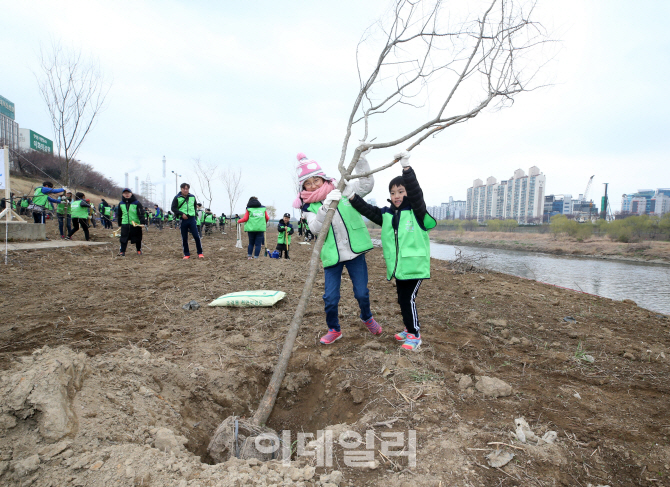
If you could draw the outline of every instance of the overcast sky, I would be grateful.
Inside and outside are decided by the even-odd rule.
[[[53,130],[35,79],[40,44],[55,39],[98,57],[103,69],[113,81],[106,108],[78,156],[122,185],[127,171],[133,188],[135,176],[162,183],[161,157],[167,157],[167,204],[175,194],[172,169],[192,183],[192,159],[243,169],[244,192],[236,211],[242,211],[249,196],[255,195],[266,205],[274,204],[281,213],[290,210],[294,194],[289,173],[299,151],[320,162],[326,172],[335,176],[348,115],[358,90],[354,49],[364,31],[388,9],[386,0],[208,2],[204,1],[106,2],[92,0],[59,2],[0,0],[1,23],[0,32],[0,94],[15,103],[18,124],[53,139]],[[487,112],[424,143],[411,154],[428,205],[436,205],[450,198],[463,199],[474,178],[508,179],[515,169],[537,165],[547,177],[547,193],[583,193],[590,176],[595,175],[591,195],[599,204],[604,182],[609,182],[613,209],[619,210],[621,194],[644,188],[670,187],[670,61],[670,2],[643,0],[633,3],[621,0],[540,0],[539,19],[561,43],[554,58],[542,72],[552,86],[519,96],[512,108]],[[373,196],[380,205],[388,198],[387,182],[400,171],[395,167],[377,174]],[[211,207],[216,214],[229,208],[221,185]],[[370,163],[386,162],[392,153],[372,153]],[[371,136],[388,138],[384,128]],[[162,202],[162,184],[157,185],[158,200]]]

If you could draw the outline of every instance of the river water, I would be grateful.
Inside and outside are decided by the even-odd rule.
[[[531,252],[516,251],[458,246],[463,256],[474,257],[481,260],[479,266],[495,271],[535,280],[605,297],[617,300],[631,299],[642,307],[665,314],[670,314],[670,266],[551,255]],[[444,260],[454,260],[456,253],[456,247],[449,245],[431,242],[431,257]]]

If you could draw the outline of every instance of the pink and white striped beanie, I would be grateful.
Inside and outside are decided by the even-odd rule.
[[[301,186],[309,178],[317,176],[322,178],[327,181],[333,180],[324,173],[319,163],[314,160],[308,159],[304,153],[298,153],[297,158],[299,162],[297,168],[298,180]]]

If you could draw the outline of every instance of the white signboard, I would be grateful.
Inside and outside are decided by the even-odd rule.
[[[5,181],[6,177],[5,172],[6,168],[5,161],[5,155],[4,153],[5,149],[0,149],[0,159],[1,163],[0,168],[0,190],[4,190],[6,188],[5,184],[7,183]]]

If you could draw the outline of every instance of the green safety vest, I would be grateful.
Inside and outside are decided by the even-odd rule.
[[[81,207],[82,200],[77,200],[71,203],[71,214],[72,218],[76,218],[87,219],[88,217],[88,211],[89,211],[88,207]]]
[[[33,200],[33,204],[36,205],[46,207],[48,203],[48,196],[42,192],[42,187],[38,187],[35,191],[34,193]]]
[[[189,196],[185,197],[181,195],[178,198],[178,211],[190,217],[192,216],[196,216],[195,201],[195,197]]]
[[[215,223],[215,219],[213,215],[213,214],[209,213],[211,214],[205,214],[205,223]]]
[[[140,224],[140,220],[137,211],[137,204],[130,204],[126,205],[125,203],[120,203],[121,214],[121,224],[131,224],[131,222],[136,222],[134,223]]]
[[[265,211],[265,207],[258,208],[247,208],[249,215],[248,221],[245,224],[244,231],[246,232],[265,231],[267,227],[266,228]]]
[[[289,246],[291,242],[291,236],[286,233],[291,230],[290,229],[287,225],[286,227],[287,231],[278,233],[278,244],[285,244],[286,242],[286,236],[288,241]]]
[[[104,209],[104,215],[106,216],[110,216],[111,214],[111,207],[107,206],[105,206]]]
[[[25,208],[29,206],[29,203],[27,199],[22,199],[20,205],[23,208]]]
[[[57,208],[57,214],[65,216],[69,211],[69,206],[68,202],[63,201],[63,202],[58,203]]]
[[[336,211],[339,213],[345,225],[348,235],[349,244],[352,251],[358,254],[366,252],[373,248],[373,244],[366,226],[360,214],[351,205],[347,197],[342,197],[338,204]],[[339,254],[332,226],[331,224],[320,255],[324,267],[329,267],[335,265],[339,262]],[[308,211],[316,214],[322,205],[321,201],[309,204]]]
[[[430,244],[428,231],[436,226],[436,220],[426,212],[424,219],[425,232],[419,225],[412,210],[402,210],[400,214],[397,234],[394,230],[392,223],[393,213],[383,213],[382,230],[381,237],[384,257],[387,268],[387,279],[394,277],[401,280],[414,279],[425,279],[430,278]]]

